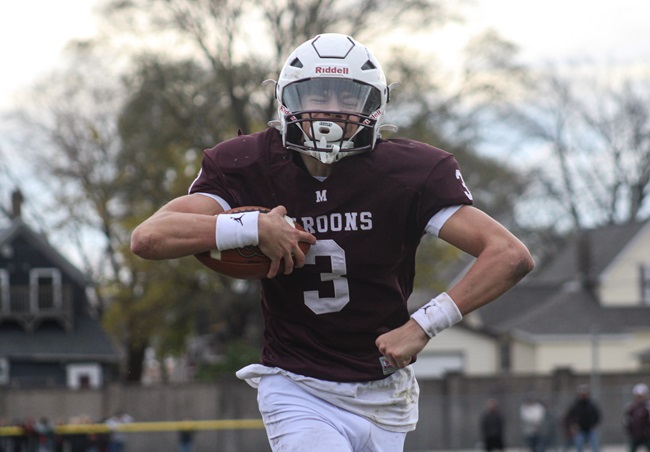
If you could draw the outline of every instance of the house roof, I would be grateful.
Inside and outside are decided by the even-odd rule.
[[[0,325],[0,356],[8,358],[18,358],[22,360],[36,361],[45,360],[80,361],[87,360],[107,362],[117,362],[120,357],[111,341],[98,322],[87,315],[75,317],[74,329],[68,332],[56,325],[44,324],[32,333],[27,332],[22,328],[10,323],[4,323]]]
[[[44,360],[52,360],[71,361],[88,360],[106,362],[117,362],[120,356],[115,347],[97,320],[89,315],[85,308],[74,316],[74,327],[68,331],[55,324],[43,323],[32,333],[11,322],[0,323],[0,356],[10,358],[35,361]],[[88,287],[93,281],[52,247],[42,235],[36,233],[23,222],[21,218],[13,218],[10,223],[0,222],[0,246],[21,237],[32,247],[47,257],[49,261],[82,287]]]
[[[643,223],[637,222],[621,225],[610,225],[595,229],[583,231],[581,235],[577,235],[572,238],[555,258],[550,261],[540,269],[533,272],[532,276],[536,283],[556,283],[575,279],[579,273],[585,271],[582,267],[586,265],[591,275],[600,275],[612,263],[623,248],[627,246],[644,227],[650,227],[650,222]]]
[[[578,285],[570,283],[556,288],[535,286],[516,287],[494,302],[485,306],[478,311],[484,327],[497,332],[517,332],[534,335],[586,335],[595,333],[602,334],[619,334],[631,332],[636,329],[647,328],[650,323],[650,307],[603,307],[591,293]]]
[[[80,285],[87,286],[92,284],[92,280],[73,265],[68,260],[49,244],[45,237],[35,232],[30,228],[19,218],[15,218],[7,227],[0,224],[0,247],[4,244],[9,243],[19,236],[23,236],[28,241],[32,247],[36,249],[44,255],[57,267],[63,271]]]
[[[629,307],[604,307],[585,283],[587,275],[591,281],[595,281],[633,240],[644,227],[650,227],[649,222],[610,226],[587,231],[581,236],[574,237],[554,259],[540,269],[535,269],[525,280],[495,301],[481,308],[477,312],[483,327],[496,333],[519,333],[525,335],[562,335],[623,334],[638,329],[647,329],[650,324],[650,307],[639,306]]]

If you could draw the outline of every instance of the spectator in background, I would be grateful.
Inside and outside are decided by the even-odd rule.
[[[124,412],[118,412],[106,421],[106,423],[111,432],[109,442],[108,452],[122,452],[126,450],[126,443],[127,437],[125,432],[119,430],[119,426],[133,422],[133,418],[128,414]]]
[[[6,448],[7,452],[18,452],[23,450],[26,446],[26,437],[20,433],[16,433],[5,437],[6,441]],[[8,426],[22,428],[22,419],[14,418]]]
[[[66,423],[65,419],[61,418],[57,418],[56,424],[54,428],[53,449],[54,452],[69,452],[64,448],[66,447],[64,434],[57,429],[61,426],[65,425]]]
[[[601,419],[600,408],[592,401],[590,390],[587,385],[582,385],[578,387],[576,399],[569,408],[567,415],[572,435],[577,452],[583,452],[585,444],[589,444],[591,452],[599,452],[599,441],[597,429]]]
[[[486,408],[481,417],[480,421],[481,435],[485,451],[501,450],[501,451],[505,449],[504,442],[504,431],[505,425],[504,418],[495,399],[489,399],[486,403]]]
[[[179,452],[192,452],[193,448],[193,445],[195,430],[188,425],[178,431],[179,449],[178,447]],[[185,419],[186,423],[192,420],[190,419]]]
[[[23,419],[21,426],[23,430],[23,434],[21,437],[22,443],[19,450],[29,452],[36,452],[38,447],[38,443],[37,434],[35,428],[36,423],[34,417],[28,416]]]
[[[526,444],[531,452],[543,452],[543,430],[546,413],[543,405],[536,399],[529,397],[522,405],[520,409],[520,418],[523,436]]]
[[[34,428],[36,435],[38,445],[37,450],[39,452],[53,452],[54,444],[54,427],[50,421],[47,417],[42,417],[34,424]]]
[[[542,450],[553,452],[558,451],[558,418],[557,411],[554,406],[553,403],[547,400],[542,402],[545,409],[545,415],[542,430]]]
[[[630,452],[635,452],[638,448],[644,446],[650,452],[650,403],[648,400],[648,386],[642,383],[633,386],[633,400],[625,407],[625,426],[629,441]]]
[[[7,433],[0,436],[0,452],[8,452],[13,449],[13,436]],[[13,427],[9,419],[5,418],[0,418],[0,427]]]
[[[85,452],[106,452],[108,449],[108,441],[109,435],[105,433],[90,432],[86,438],[87,442],[87,447]],[[81,423],[84,424],[91,425],[96,423],[94,419],[90,416],[86,414],[81,417]]]
[[[87,434],[80,432],[76,432],[72,433],[65,434],[65,439],[68,446],[68,452],[86,452],[87,448]],[[83,424],[83,420],[82,416],[74,416],[69,419],[68,423],[71,425],[78,425]]]

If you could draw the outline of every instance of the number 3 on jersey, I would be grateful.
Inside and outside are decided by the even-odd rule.
[[[333,240],[325,239],[327,240],[319,240],[316,244],[311,246],[305,257],[305,264],[316,264],[315,259],[317,256],[330,257],[332,270],[330,273],[321,273],[321,281],[326,282],[332,282],[334,286],[334,297],[320,297],[318,290],[308,291],[304,291],[304,302],[313,312],[319,315],[328,313],[339,312],[346,306],[349,301],[349,288],[348,281],[346,277],[347,269],[345,251]]]

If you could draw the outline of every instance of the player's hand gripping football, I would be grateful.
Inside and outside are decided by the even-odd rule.
[[[403,368],[410,364],[413,358],[425,347],[429,340],[429,338],[422,328],[412,318],[402,326],[381,335],[376,339],[375,343],[381,353],[388,359],[391,366],[398,368]]]
[[[277,275],[282,260],[284,264],[284,274],[289,274],[293,271],[294,267],[299,268],[305,265],[305,256],[297,243],[301,241],[312,245],[316,243],[316,238],[310,233],[298,230],[289,224],[284,218],[287,212],[285,206],[277,206],[266,214],[259,216],[258,227],[259,249],[272,260],[271,264],[267,277],[271,278]]]

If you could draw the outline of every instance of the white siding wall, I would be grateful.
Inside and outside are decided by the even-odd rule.
[[[616,335],[598,335],[595,342],[590,335],[572,336],[538,337],[515,341],[511,348],[511,372],[516,373],[550,373],[558,368],[567,367],[577,372],[591,372],[594,365],[602,372],[627,372],[640,370],[641,366],[638,355],[650,349],[650,331]],[[430,341],[419,356],[419,361],[414,367],[418,378],[438,378],[448,371],[452,370],[459,371],[469,376],[489,375],[499,372],[500,363],[498,342],[495,338],[458,327],[455,327],[445,331]],[[597,352],[594,359],[594,347]]]
[[[637,305],[641,305],[640,278],[639,268],[641,264],[650,262],[650,223],[639,232],[637,237],[630,242],[628,246],[623,249],[620,254],[603,273],[600,282],[600,294],[603,306],[614,306]]]
[[[527,373],[534,372],[537,366],[536,361],[536,357],[537,355],[535,346],[529,343],[521,342],[516,342],[512,344],[511,351],[511,371],[514,373]]]
[[[486,335],[482,335],[460,327],[452,327],[432,339],[418,357],[431,368],[419,370],[421,375],[429,375],[436,370],[431,367],[437,362],[441,365],[449,365],[458,361],[460,355],[463,368],[459,369],[466,375],[475,375],[490,374],[498,371],[498,347],[495,339]],[[418,375],[418,368],[416,363],[416,375]]]
[[[598,336],[595,342],[589,337],[584,336],[579,338],[558,338],[546,340],[538,345],[537,371],[542,372],[550,372],[559,367],[569,367],[578,372],[589,372],[593,370],[598,370],[602,372],[616,372],[635,371],[640,369],[638,354],[650,348],[650,334],[646,333],[618,335],[608,335]]]

